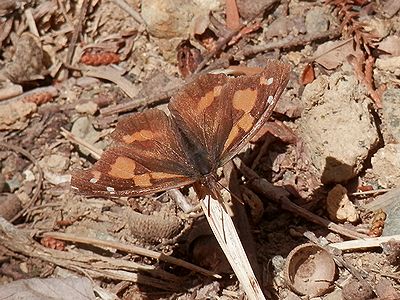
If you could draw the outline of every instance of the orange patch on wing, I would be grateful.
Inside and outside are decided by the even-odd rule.
[[[246,132],[250,131],[254,123],[254,117],[251,116],[250,113],[245,113],[233,127],[224,145],[224,150],[225,150],[233,143],[240,132],[240,130],[242,130]]]
[[[201,113],[213,103],[214,99],[220,95],[222,88],[222,86],[215,86],[213,90],[207,93],[202,97],[201,97],[199,102],[198,102],[196,110],[197,110],[197,112]]]
[[[129,179],[134,177],[136,165],[135,161],[131,159],[126,157],[120,156],[121,157],[117,157],[116,161],[111,165],[111,170],[107,173],[111,176],[118,178],[125,179]]]
[[[151,180],[150,182],[151,177],[149,173],[144,173],[146,174],[136,175],[132,177],[134,184],[140,187],[148,187],[152,185]]]
[[[152,131],[143,129],[143,130],[134,133],[129,135],[124,135],[122,138],[125,143],[129,144],[135,141],[145,141],[155,139],[155,136],[153,132]]]
[[[230,133],[224,145],[224,149],[227,149],[232,143],[237,136],[238,136],[239,132],[240,131],[238,125],[234,126],[230,132]]]
[[[175,178],[184,177],[183,175],[175,174],[160,172],[154,172],[150,174],[151,179],[168,179]]]
[[[236,91],[233,97],[233,107],[238,110],[241,110],[245,112],[250,112],[254,107],[256,102],[257,96],[257,90],[250,89],[246,89],[244,90],[240,90]]]
[[[242,129],[247,132],[248,131],[252,128],[254,122],[254,118],[248,113],[247,113],[242,116],[242,117],[238,122],[236,126],[238,126]]]
[[[196,110],[200,113],[204,111],[205,109],[211,105],[214,100],[214,91],[211,91],[207,93],[202,97],[201,97],[199,102],[198,102]]]

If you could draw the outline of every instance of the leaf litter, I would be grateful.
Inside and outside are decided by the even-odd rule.
[[[196,210],[197,200],[192,188],[135,199],[108,200],[82,197],[70,191],[68,180],[72,169],[89,167],[109,142],[108,134],[123,115],[156,106],[162,109],[177,89],[200,73],[228,67],[262,67],[267,57],[278,58],[292,65],[291,80],[276,110],[272,125],[266,125],[230,168],[225,168],[221,180],[239,198],[244,200],[248,213],[237,202],[237,225],[256,276],[266,269],[262,286],[265,296],[283,299],[296,296],[286,283],[284,262],[291,250],[310,241],[309,232],[318,238],[311,241],[322,247],[332,244],[342,251],[336,254],[337,277],[332,288],[321,295],[322,299],[370,299],[398,299],[400,276],[398,272],[398,188],[400,184],[398,153],[399,136],[398,105],[400,60],[398,50],[399,7],[394,0],[377,2],[341,0],[321,1],[209,1],[180,5],[181,1],[38,1],[3,1],[0,7],[0,141],[1,192],[0,197],[1,292],[17,289],[31,298],[38,286],[47,286],[56,291],[68,285],[69,296],[85,287],[85,299],[92,299],[94,294],[101,299],[131,299],[137,297],[152,299],[201,299],[205,294],[213,298],[238,299],[243,293],[235,278],[221,277],[214,272],[230,272],[228,268],[221,268],[221,252],[209,230],[199,225],[204,216]],[[340,195],[332,196],[332,190],[341,185]],[[348,238],[353,242],[352,247],[346,245]],[[68,281],[74,276],[76,285]]]

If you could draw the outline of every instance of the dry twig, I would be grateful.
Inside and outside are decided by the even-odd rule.
[[[266,196],[267,198],[280,204],[282,208],[289,211],[301,216],[309,221],[322,226],[326,227],[327,229],[347,237],[355,239],[365,238],[369,236],[353,231],[341,225],[334,223],[316,215],[313,213],[293,203],[282,190],[274,186],[266,180],[258,176],[256,172],[255,172],[245,165],[239,158],[232,159],[236,166],[250,181],[250,185],[260,193]]]
[[[83,0],[81,8],[81,14],[80,12],[78,23],[74,29],[72,37],[69,45],[66,60],[66,62],[69,66],[72,62],[72,59],[74,54],[75,48],[78,38],[83,26],[83,22],[85,18],[88,8],[89,4],[89,0]]]
[[[28,232],[18,229],[0,216],[0,244],[12,251],[20,253],[28,257],[32,257],[40,259],[59,266],[98,278],[106,278],[138,283],[166,290],[180,290],[180,285],[176,282],[179,282],[180,278],[163,270],[157,269],[153,266],[139,264],[132,261],[107,257],[93,253],[88,254],[72,250],[66,251],[60,251],[44,247],[31,238]]]
[[[17,153],[21,154],[30,160],[35,166],[37,168],[38,176],[36,184],[36,188],[34,193],[27,205],[18,213],[11,219],[11,222],[13,222],[26,213],[29,208],[34,204],[39,197],[41,190],[43,179],[43,172],[38,162],[29,152],[22,148],[18,146],[12,145],[8,143],[0,141],[0,148],[3,148],[11,150]]]
[[[162,261],[186,268],[187,269],[194,271],[207,276],[211,276],[215,278],[221,278],[219,275],[200,267],[187,262],[183,260],[179,259],[154,251],[150,250],[137,246],[132,245],[128,245],[118,242],[106,241],[93,238],[81,237],[74,235],[57,232],[49,232],[42,235],[47,236],[60,240],[75,242],[90,245],[94,245],[100,247],[110,247],[128,253],[150,257]]]

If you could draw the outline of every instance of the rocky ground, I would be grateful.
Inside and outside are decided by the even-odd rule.
[[[243,151],[219,173],[223,185],[245,203],[236,203],[235,220],[255,272],[268,299],[400,299],[400,225],[400,70],[400,3],[395,0],[329,0],[325,1],[265,0],[194,1],[174,0],[106,0],[102,1],[2,0],[0,7],[0,299],[243,299],[244,293],[211,232],[201,211],[191,212],[199,202],[192,186],[137,198],[105,199],[76,194],[70,188],[71,170],[90,167],[111,142],[109,135],[120,118],[155,107],[166,111],[168,100],[186,83],[200,74],[227,68],[263,67],[267,59],[274,58],[291,65],[290,81],[271,118]],[[223,192],[228,202],[232,194]]]

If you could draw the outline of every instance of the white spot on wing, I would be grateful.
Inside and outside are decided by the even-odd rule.
[[[268,103],[271,104],[273,103],[274,97],[273,96],[269,96],[267,100]]]
[[[90,181],[90,183],[94,183],[93,184],[97,183],[98,179],[96,178],[91,178]]]
[[[267,85],[271,85],[273,83],[274,79],[275,78],[270,77],[272,78],[269,78],[266,82]]]
[[[106,187],[106,190],[111,194],[115,194],[115,189],[112,187]]]

